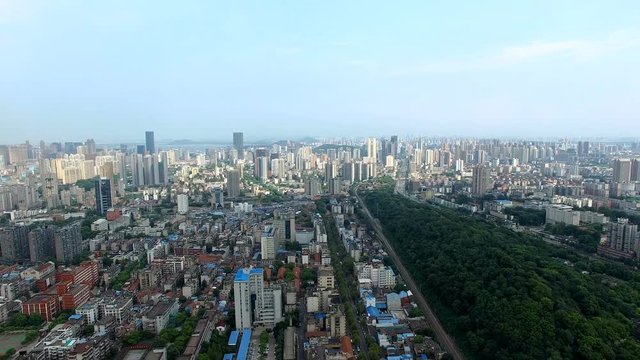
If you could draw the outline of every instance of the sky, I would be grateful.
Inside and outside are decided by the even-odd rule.
[[[340,0],[172,1],[0,0],[0,143],[31,141],[79,141],[92,137],[99,143],[144,142],[144,130],[154,130],[157,141],[180,139],[231,141],[232,131],[244,131],[247,141],[269,138],[280,139],[306,136],[337,137],[396,135],[497,137],[608,137],[625,136],[640,137],[640,1],[590,0],[485,1],[358,1]]]

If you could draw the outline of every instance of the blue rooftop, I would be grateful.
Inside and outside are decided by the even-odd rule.
[[[252,333],[250,329],[244,329],[242,335],[242,337],[238,351],[237,358],[237,360],[246,360],[248,356],[248,352],[251,338],[251,333]]]
[[[263,272],[263,268],[252,268],[250,269],[239,269],[236,274],[235,281],[242,282],[250,281],[249,280],[249,276],[255,274],[261,275],[262,277]]]
[[[369,306],[368,308],[367,306],[367,311],[368,315],[372,317],[376,317],[376,318],[380,316],[381,314],[379,310],[375,307],[373,307]]]
[[[229,346],[234,346],[234,348],[237,344],[238,339],[239,335],[238,331],[234,330],[235,331],[232,331],[229,338],[228,343]]]
[[[235,354],[231,353],[229,353],[224,355],[222,360],[233,360]]]

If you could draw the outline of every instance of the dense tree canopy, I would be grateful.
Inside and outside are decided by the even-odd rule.
[[[471,359],[636,359],[640,353],[640,343],[634,335],[634,325],[640,312],[640,275],[622,265],[606,263],[578,255],[572,250],[547,244],[527,234],[518,233],[460,212],[412,202],[387,190],[365,193],[365,201],[370,208],[379,208],[379,219],[398,254],[435,309],[441,321]]]
[[[504,209],[504,214],[510,215],[514,217],[514,221],[520,225],[527,226],[539,226],[545,224],[545,219],[546,215],[545,210],[532,209],[519,206],[515,207],[508,207]]]

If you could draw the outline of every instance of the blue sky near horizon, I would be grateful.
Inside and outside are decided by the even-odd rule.
[[[244,131],[247,139],[311,136],[344,136],[396,134],[483,136],[640,136],[640,1],[284,1],[134,1],[0,0],[0,142],[81,140],[91,136],[99,142],[144,141],[144,130],[155,130],[157,139],[231,139],[231,131]]]

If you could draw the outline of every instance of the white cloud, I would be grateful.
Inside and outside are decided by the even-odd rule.
[[[493,69],[498,69],[534,61],[555,57],[562,57],[578,61],[587,61],[599,57],[611,55],[627,49],[640,47],[640,28],[611,33],[605,38],[589,40],[575,40],[540,42],[535,42],[524,45],[506,47],[492,54],[475,56],[470,59],[432,62],[389,71],[391,76],[403,76],[439,73],[461,72],[474,70]]]

